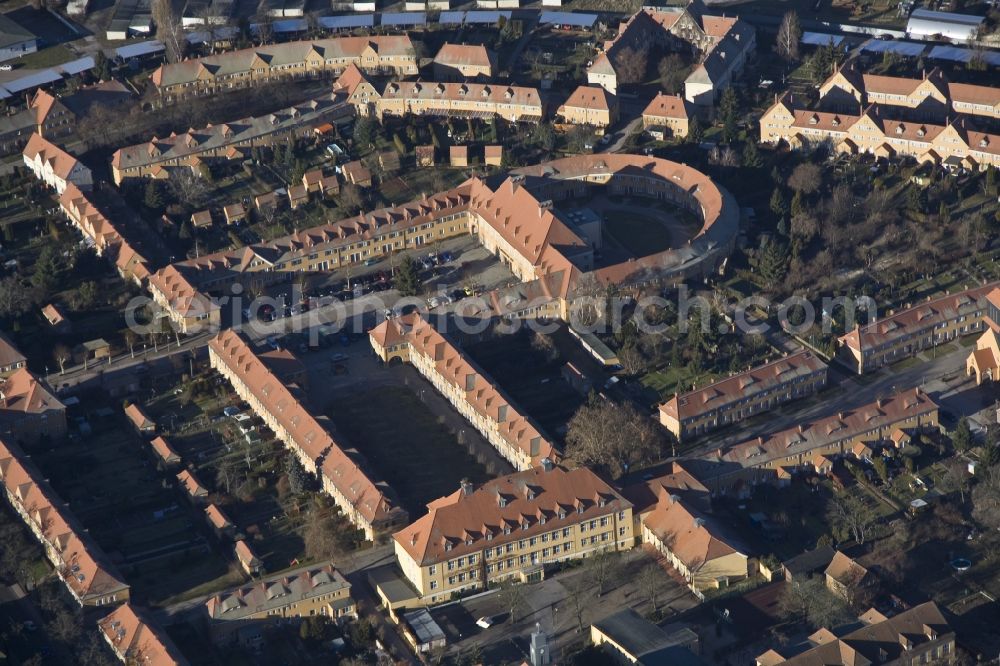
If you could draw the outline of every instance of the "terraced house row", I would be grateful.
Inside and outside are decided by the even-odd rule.
[[[58,498],[21,449],[16,445],[0,440],[0,477],[7,500],[39,541],[56,572],[76,601],[83,606],[103,606],[116,604],[129,599],[129,587],[107,557],[80,525],[64,503]]]
[[[851,59],[839,67],[819,88],[819,103],[824,109],[853,110],[873,104],[895,108],[899,111],[907,111],[912,118],[943,119],[950,115],[959,114],[1000,120],[1000,88],[996,87],[950,82],[939,68],[924,73],[921,78],[911,78],[866,74],[857,59]]]
[[[373,541],[392,527],[406,522],[407,514],[397,503],[388,484],[374,481],[366,470],[363,458],[355,449],[343,449],[331,436],[327,417],[315,416],[304,407],[299,388],[293,384],[287,385],[262,362],[238,333],[231,329],[222,332],[208,342],[211,366],[228,380],[240,397],[245,400],[273,433],[297,457],[308,472],[319,476],[323,491],[331,496],[350,521],[365,533],[367,539]]]
[[[761,143],[775,145],[785,141],[793,150],[827,144],[840,154],[868,154],[882,158],[911,157],[922,163],[947,166],[953,168],[982,169],[989,165],[1000,166],[1000,134],[979,131],[962,116],[946,122],[903,121],[888,117],[881,106],[869,105],[861,113],[831,112],[799,107],[793,95],[786,94],[764,113],[760,120]]]
[[[392,36],[345,37],[287,42],[239,50],[163,65],[152,74],[151,79],[162,99],[169,103],[195,96],[210,95],[228,90],[250,88],[271,82],[317,78],[339,74],[352,64],[371,74],[409,76],[418,74],[417,58],[409,36]]]
[[[682,394],[678,394],[659,406],[660,421],[679,441],[709,432],[730,423],[735,423],[772,409],[787,402],[814,394],[825,386],[827,377],[827,365],[811,351],[802,351],[767,363]]]
[[[686,468],[713,493],[746,495],[754,485],[766,483],[781,485],[788,483],[794,475],[803,471],[827,472],[835,458],[854,455],[854,450],[860,443],[876,449],[882,443],[904,441],[909,434],[938,427],[938,405],[917,387],[857,408],[838,412],[826,417],[729,447],[720,448],[700,458],[685,461]]]
[[[166,179],[174,169],[191,169],[198,175],[200,166],[217,161],[243,160],[250,156],[252,148],[268,146],[312,135],[314,126],[349,114],[350,110],[338,95],[331,94],[260,117],[249,117],[218,125],[209,125],[204,128],[161,138],[154,137],[148,142],[120,148],[112,154],[111,169],[113,181],[119,186],[126,178],[143,178]]]
[[[990,308],[996,309],[1000,304],[1000,292],[990,295],[1000,287],[1000,282],[994,282],[933,299],[896,312],[863,326],[859,325],[838,339],[838,353],[848,361],[859,375],[913,356],[926,349],[930,349],[959,337],[983,331],[987,327],[983,317],[990,314]]]
[[[559,456],[552,444],[541,432],[539,428],[504,395],[491,378],[470,360],[429,322],[415,313],[385,321],[369,333],[370,342],[376,354],[385,362],[399,361],[411,363],[490,443],[516,470],[525,470],[538,466],[543,459],[557,460]]]
[[[348,103],[355,107],[359,115],[381,118],[385,116],[401,117],[408,115],[475,118],[486,119],[498,116],[510,122],[537,122],[543,118],[543,107],[538,89],[534,88],[502,84],[462,82],[392,81],[378,86],[365,76],[360,69],[352,65],[348,67],[336,82],[335,89],[346,94]]]
[[[335,621],[357,617],[357,607],[351,596],[351,584],[331,563],[325,563],[285,572],[212,596],[205,604],[209,632],[213,643],[227,645],[237,642],[246,647],[253,647],[261,642],[263,630],[291,619],[313,616],[324,616]]]

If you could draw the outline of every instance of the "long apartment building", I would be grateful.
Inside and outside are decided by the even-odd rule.
[[[67,507],[55,494],[21,449],[10,443],[0,440],[0,476],[7,500],[39,541],[56,572],[76,601],[84,607],[107,606],[129,600],[129,587],[107,557],[76,520]]]
[[[402,572],[417,592],[422,603],[432,604],[448,600],[452,594],[487,588],[491,584],[511,579],[527,581],[540,579],[545,565],[590,556],[597,552],[627,550],[635,545],[631,504],[588,468],[567,469],[546,461],[543,465],[490,481],[478,487],[465,483],[454,493],[430,503],[427,514],[393,535],[396,557]]]
[[[847,360],[859,375],[910,357],[959,337],[983,331],[986,326],[983,317],[989,313],[989,294],[1000,286],[1000,281],[949,294],[903,309],[863,326],[858,326],[838,339],[838,353]]]
[[[653,278],[702,276],[712,271],[734,246],[739,217],[736,200],[705,175],[685,165],[639,155],[601,154],[571,157],[518,170],[496,187],[474,177],[453,189],[403,205],[296,232],[281,239],[179,262],[152,275],[148,281],[154,300],[168,311],[172,320],[184,330],[219,316],[210,303],[197,300],[239,282],[246,290],[285,280],[300,272],[330,271],[386,256],[395,251],[420,248],[436,240],[471,233],[523,283],[490,295],[487,307],[496,315],[567,318],[568,304],[582,276],[590,273],[600,284],[632,284]],[[592,232],[552,205],[555,200],[577,201],[595,187],[606,187],[615,194],[647,197],[680,206],[696,215],[704,224],[688,244],[595,269]]]
[[[824,387],[827,379],[827,365],[811,351],[802,351],[761,365],[682,394],[678,394],[658,407],[660,421],[679,441],[707,433],[731,423],[736,423],[796,399],[812,395]]]
[[[242,160],[250,156],[253,147],[269,146],[312,135],[314,126],[350,113],[350,109],[338,95],[331,94],[263,116],[245,118],[161,138],[154,137],[148,142],[117,149],[111,157],[111,171],[114,182],[119,186],[125,178],[142,178],[167,179],[175,168],[197,170],[201,165],[221,161]]]
[[[408,76],[418,74],[418,60],[409,36],[394,36],[344,37],[287,42],[239,50],[163,65],[152,74],[151,80],[164,101],[172,102],[191,97],[214,94],[228,90],[253,87],[272,82],[317,78],[338,74],[352,64],[370,74]]]
[[[755,49],[756,41],[753,27],[735,17],[708,16],[691,5],[687,8],[659,8],[645,7],[620,25],[617,37],[604,44],[603,48],[588,69],[588,83],[602,87],[612,94],[617,94],[618,80],[616,66],[619,55],[624,48],[641,50],[653,45],[677,51],[696,51],[700,53],[699,63],[685,81],[685,99],[696,106],[711,106],[722,90],[732,84]]]
[[[252,584],[217,594],[205,603],[209,632],[214,644],[227,645],[237,642],[248,647],[260,642],[262,630],[310,616],[323,616],[335,621],[357,617],[356,604],[351,595],[351,583],[328,562],[297,569],[263,579]]]
[[[407,115],[478,118],[482,119],[499,117],[510,122],[536,122],[542,119],[544,108],[537,88],[500,84],[461,82],[392,81],[380,86],[375,85],[357,68],[352,66],[338,79],[335,90],[346,93],[348,103],[354,106],[360,116],[370,115],[380,119],[386,116],[402,117]]]
[[[748,492],[751,486],[763,483],[782,484],[801,471],[815,469],[818,458],[831,459],[848,455],[858,443],[888,442],[895,432],[911,433],[938,427],[938,405],[917,387],[857,408],[844,410],[798,426],[766,435],[729,447],[720,448],[697,459],[685,461],[686,468],[702,483],[714,493],[737,494]]]
[[[384,321],[368,334],[374,352],[386,363],[396,359],[410,363],[466,418],[515,469],[523,471],[537,466],[544,460],[557,460],[559,455],[550,440],[545,437],[537,426],[505,396],[491,378],[469,359],[428,321],[416,313]]]
[[[150,620],[140,615],[130,602],[125,602],[98,622],[98,629],[118,659],[124,664],[133,664],[147,666],[187,666],[189,662],[184,657],[173,642],[162,629],[152,624]]]
[[[211,366],[228,380],[240,397],[248,402],[253,410],[300,461],[308,472],[318,475],[324,492],[330,495],[350,521],[365,533],[367,539],[373,541],[390,529],[407,521],[406,513],[396,502],[387,484],[374,481],[366,470],[364,460],[356,450],[343,448],[332,438],[327,417],[315,417],[305,408],[298,387],[285,384],[253,351],[243,338],[233,330],[225,330],[208,342]]]
[[[83,234],[87,242],[93,246],[98,256],[106,257],[114,263],[116,269],[123,278],[141,285],[151,276],[149,263],[118,230],[113,222],[93,203],[90,195],[72,182],[68,182],[59,199],[60,210]]]
[[[907,110],[913,118],[940,119],[957,114],[1000,120],[1000,87],[996,87],[950,82],[939,68],[935,68],[918,78],[899,77],[869,74],[864,72],[857,60],[851,59],[841,66],[819,87],[819,101],[823,107],[853,110],[873,104]]]

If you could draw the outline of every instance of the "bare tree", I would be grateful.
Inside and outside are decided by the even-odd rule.
[[[604,594],[609,583],[615,576],[619,569],[620,560],[616,551],[602,549],[595,552],[587,557],[585,561],[588,572],[588,577],[595,588],[598,598]]]
[[[173,169],[170,174],[170,187],[178,200],[194,208],[199,208],[207,202],[209,192],[209,188],[205,181],[189,169]]]
[[[648,62],[648,48],[640,48],[624,47],[616,53],[614,65],[616,74],[619,81],[626,84],[640,83],[645,79]]]
[[[830,504],[828,514],[831,523],[837,528],[848,533],[858,544],[863,544],[870,533],[876,521],[875,513],[866,500],[863,492],[858,488],[858,492],[850,492],[844,491],[836,494]]]
[[[582,575],[576,575],[569,583],[564,586],[567,593],[567,599],[570,605],[570,609],[577,623],[577,633],[583,632],[584,628],[584,617],[588,603],[592,598],[589,579]]]
[[[360,188],[356,185],[348,183],[344,185],[341,189],[338,199],[339,205],[347,212],[351,214],[355,214],[363,209],[365,202],[365,198]]]
[[[509,620],[511,624],[517,623],[518,617],[518,612],[522,609],[526,602],[521,585],[511,579],[501,584],[498,594],[498,597],[503,607],[507,609],[509,613]]]
[[[174,8],[173,0],[153,0],[151,9],[153,21],[155,22],[157,39],[163,43],[166,49],[167,61],[172,62],[177,62],[183,59],[185,42],[180,19]]]
[[[60,369],[60,374],[64,374],[66,363],[72,359],[72,354],[70,349],[64,344],[57,344],[53,349],[53,357],[59,365]]]
[[[660,79],[660,84],[663,90],[669,94],[675,94],[681,91],[689,69],[679,55],[675,53],[666,56],[660,60],[657,69]]]
[[[972,515],[984,528],[1000,528],[1000,464],[990,466],[981,466],[977,472],[977,482],[972,492]]]
[[[822,578],[818,576],[803,581],[787,583],[778,599],[779,612],[790,621],[805,622],[815,628],[835,626],[851,618],[846,603],[827,589]]]
[[[649,562],[641,568],[636,577],[636,581],[641,589],[645,592],[650,603],[654,613],[659,613],[659,603],[660,587],[665,576],[665,573],[660,566],[653,562]]]
[[[816,192],[819,188],[822,181],[822,171],[819,166],[811,162],[805,162],[796,166],[789,177],[787,181],[788,186],[793,190],[807,195]]]
[[[799,48],[802,35],[802,31],[798,15],[793,9],[785,14],[780,25],[775,45],[775,49],[779,56],[788,62],[795,62],[799,60]]]
[[[664,441],[662,433],[649,417],[640,413],[629,404],[620,404],[603,398],[595,397],[587,404],[582,406],[569,421],[566,438],[570,455],[583,464],[601,465],[619,477],[633,465],[648,462],[656,458],[663,449]]]

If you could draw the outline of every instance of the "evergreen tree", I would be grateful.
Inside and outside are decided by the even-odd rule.
[[[788,205],[780,188],[776,187],[773,191],[770,200],[769,206],[772,213],[778,218],[784,217],[789,211]]]
[[[144,195],[143,205],[150,211],[159,212],[163,206],[163,201],[158,184],[155,180],[149,180],[146,185]]]
[[[395,284],[396,288],[402,296],[415,296],[419,291],[421,285],[418,268],[411,256],[407,255],[402,260],[395,276]]]
[[[793,217],[802,214],[805,210],[805,201],[801,191],[797,190],[794,194],[791,203],[790,211]]]
[[[787,273],[789,261],[788,248],[783,242],[771,239],[763,239],[755,257],[754,265],[763,287],[769,289],[776,287],[784,278]]]
[[[356,119],[354,129],[354,138],[357,145],[364,149],[374,145],[376,138],[376,131],[375,120],[366,116]]]
[[[102,81],[107,81],[111,79],[110,63],[103,51],[103,49],[98,49],[94,57],[95,67],[94,65],[93,73],[95,77]]]
[[[751,140],[747,141],[744,147],[742,158],[744,166],[750,168],[759,168],[763,163],[762,158],[761,158],[755,141]]]
[[[62,267],[58,253],[53,244],[45,244],[40,252],[35,262],[33,274],[31,280],[32,284],[47,296],[53,290],[58,286],[62,271]]]
[[[731,143],[736,140],[738,132],[737,126],[738,116],[738,104],[734,88],[728,87],[724,90],[720,99],[719,110],[719,116],[722,126],[722,140],[726,143]]]
[[[690,119],[687,137],[688,143],[699,144],[703,140],[704,132],[697,114]]]
[[[968,418],[963,416],[958,422],[955,429],[952,433],[952,441],[956,451],[967,451],[973,444],[973,438]]]

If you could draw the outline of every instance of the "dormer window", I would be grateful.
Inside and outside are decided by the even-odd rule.
[[[818,116],[814,113],[810,118],[809,122],[812,126],[818,124],[819,120]]]
[[[543,514],[543,516],[541,516],[539,520],[540,524],[545,524],[546,522],[546,518]]]
[[[445,545],[445,550],[446,552],[450,552],[452,549],[452,545],[450,542],[446,542]]]
[[[526,521],[524,522],[522,522],[521,527],[522,531],[527,530],[529,526],[528,522]]]
[[[599,507],[605,507],[607,503],[607,500],[603,498],[602,497],[599,501]]]
[[[917,132],[918,137],[922,137],[926,135],[926,130],[922,125]]]
[[[841,123],[839,117],[835,117],[832,121],[832,125],[836,127],[840,125]]]
[[[896,134],[901,136],[904,132],[904,126],[901,124],[897,126],[896,130]]]
[[[987,137],[983,137],[980,141],[979,144],[980,147],[986,147],[989,145],[989,141]]]
[[[510,535],[511,533],[511,529],[509,526],[505,526],[504,529],[504,534],[506,535]]]
[[[488,541],[492,541],[493,537],[493,536],[492,532],[488,532],[486,535],[486,540]]]
[[[561,519],[565,519],[567,514],[566,514],[565,510],[560,510],[559,513],[559,518]]]
[[[473,540],[470,536],[466,541],[466,545],[470,546],[473,545]]]
[[[583,514],[584,512],[584,507],[581,503],[577,508],[577,513],[579,514]]]

